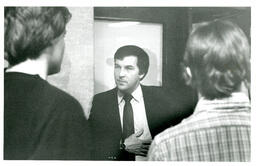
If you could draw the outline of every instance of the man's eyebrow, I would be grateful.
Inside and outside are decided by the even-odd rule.
[[[124,67],[130,68],[134,68],[136,66],[131,65],[127,65]]]

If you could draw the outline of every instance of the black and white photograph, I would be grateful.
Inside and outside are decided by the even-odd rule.
[[[70,5],[63,2],[59,5],[43,3],[39,5],[14,5],[14,3],[2,3],[2,50],[4,54],[2,66],[2,130],[2,161],[5,165],[28,161],[44,164],[53,164],[50,162],[60,162],[66,164],[108,164],[176,164],[197,162],[204,163],[231,163],[251,164],[254,160],[253,156],[255,147],[253,134],[255,127],[251,109],[253,105],[253,81],[251,53],[253,49],[252,45],[254,37],[252,32],[254,8],[250,5],[212,5],[204,6],[184,5],[180,6],[170,5],[122,5],[122,3],[110,5]]]

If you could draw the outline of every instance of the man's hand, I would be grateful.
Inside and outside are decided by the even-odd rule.
[[[149,147],[152,141],[150,140],[141,140],[137,138],[139,137],[143,134],[143,130],[140,130],[140,131],[131,135],[127,138],[126,138],[124,142],[125,146],[125,150],[129,152],[129,153],[133,153],[137,155],[146,156],[147,156],[147,153],[149,149]]]

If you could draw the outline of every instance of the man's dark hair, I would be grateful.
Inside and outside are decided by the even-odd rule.
[[[143,78],[141,78],[141,80],[145,77],[148,71],[149,65],[149,57],[147,53],[141,48],[137,46],[133,45],[125,45],[127,46],[123,46],[118,49],[115,54],[114,57],[115,60],[118,59],[122,60],[125,57],[129,56],[133,56],[137,57],[137,65],[139,69],[139,73],[142,74],[144,74]]]
[[[226,97],[230,96],[232,92],[238,91],[242,82],[249,83],[250,81],[250,48],[248,40],[246,36],[242,30],[235,24],[229,21],[216,20],[211,22],[202,23],[195,27],[192,31],[189,37],[186,48],[184,59],[184,64],[191,68],[192,77],[191,84],[198,89],[201,94],[205,97],[209,99],[219,98]]]
[[[11,65],[15,65],[20,63],[28,59],[37,59],[42,51],[49,46],[54,39],[58,37],[65,31],[67,22],[71,19],[71,15],[68,9],[64,7],[5,7],[4,11],[5,19],[5,23],[4,27],[5,31],[4,35],[5,39],[5,58],[9,63]]]

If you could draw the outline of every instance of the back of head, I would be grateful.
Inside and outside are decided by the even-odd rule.
[[[51,41],[61,35],[65,31],[66,25],[69,20],[71,16],[67,8],[63,7],[5,7],[5,58],[11,66],[18,64],[28,59],[37,59],[42,51],[46,48],[51,45]]]
[[[149,57],[147,53],[141,48],[137,46],[133,45],[125,45],[127,46],[123,46],[118,49],[115,54],[114,57],[115,61],[117,59],[121,59],[121,60],[125,57],[129,56],[133,56],[137,57],[137,65],[139,69],[140,74],[144,74],[143,78],[141,78],[141,80],[145,77],[148,71],[149,65]]]
[[[240,88],[242,82],[250,82],[250,47],[246,36],[242,30],[238,26],[231,22],[227,21],[222,21],[219,20],[215,21],[202,23],[195,27],[192,31],[189,37],[187,44],[185,53],[184,60],[185,65],[191,69],[192,78],[191,83],[203,96],[209,99],[220,98],[229,96]]]

